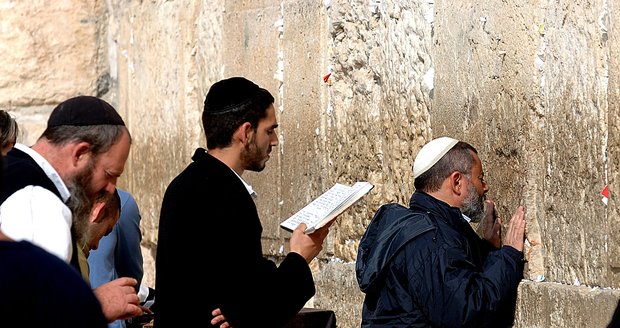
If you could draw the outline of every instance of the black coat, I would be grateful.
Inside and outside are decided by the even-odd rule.
[[[463,218],[460,211],[422,192],[416,191],[412,197],[409,210],[392,206],[383,207],[377,212],[360,243],[356,268],[359,285],[365,295],[362,313],[362,327],[509,327],[513,322],[517,288],[522,276],[523,268],[522,253],[507,245],[496,251],[487,241],[481,239]]]
[[[199,148],[192,158],[193,162],[171,182],[165,193],[161,209],[156,260],[156,296],[155,327],[210,327],[211,312],[219,307],[234,327],[278,327],[290,320],[315,293],[313,278],[309,267],[304,258],[295,253],[288,254],[279,267],[273,262],[263,257],[261,242],[262,228],[253,199],[241,181],[229,167]]]

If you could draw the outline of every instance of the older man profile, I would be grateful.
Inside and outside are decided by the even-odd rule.
[[[79,96],[64,101],[53,110],[48,120],[47,128],[31,148],[19,143],[7,154],[6,161],[5,181],[0,198],[0,225],[7,236],[15,240],[28,240],[71,264],[79,271],[76,241],[86,233],[88,216],[76,214],[91,210],[96,194],[103,192],[114,193],[117,180],[123,172],[131,144],[131,137],[121,117],[111,105],[97,97]],[[137,282],[131,278],[120,278],[94,290],[108,321],[136,316],[142,313],[136,293],[132,286]]]
[[[362,327],[508,327],[512,325],[518,285],[522,277],[525,218],[524,207],[518,207],[511,220],[501,248],[499,231],[501,222],[495,214],[493,201],[484,199],[489,189],[485,181],[481,161],[474,146],[448,137],[440,137],[426,144],[417,155],[413,166],[415,191],[411,198],[409,208],[395,204],[383,205],[375,215],[359,245],[356,269],[358,283],[365,296],[362,313]],[[484,238],[480,238],[468,223],[486,219]]]

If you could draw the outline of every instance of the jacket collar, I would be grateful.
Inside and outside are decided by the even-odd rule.
[[[197,163],[203,163],[203,164],[211,167],[214,166],[221,170],[231,173],[238,178],[248,192],[252,199],[256,199],[257,195],[253,189],[251,185],[250,185],[230,167],[215,157],[210,154],[203,148],[197,148],[192,157],[192,160]]]
[[[466,225],[471,231],[471,227],[463,216],[459,208],[454,207],[422,191],[416,190],[411,197],[409,207],[413,210],[426,212],[435,217],[440,218],[448,224],[459,227]]]

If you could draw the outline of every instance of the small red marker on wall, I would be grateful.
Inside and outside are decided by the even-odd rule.
[[[601,194],[603,195],[602,202],[606,205],[608,204],[609,194],[609,189],[607,184],[602,191]]]
[[[327,83],[332,73],[331,72],[329,73],[323,77],[323,81],[326,83]]]

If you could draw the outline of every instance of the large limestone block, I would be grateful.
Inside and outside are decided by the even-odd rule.
[[[54,104],[78,94],[96,94],[99,76],[98,66],[101,60],[98,55],[100,44],[100,19],[105,17],[105,9],[100,1],[89,0],[35,1],[13,1],[1,0],[0,5],[0,81],[0,104],[11,106]]]
[[[32,107],[15,109],[6,109],[15,119],[19,127],[19,133],[17,142],[22,143],[29,146],[35,143],[36,141],[46,128],[49,115],[53,108],[50,106],[36,106]]]
[[[606,9],[604,2],[527,3],[461,1],[457,2],[436,2],[435,58],[437,75],[437,88],[431,116],[434,136],[449,134],[469,141],[479,149],[491,190],[488,195],[497,200],[500,215],[507,223],[516,206],[522,204],[527,208],[528,236],[533,248],[528,250],[528,275],[531,279],[543,273],[547,280],[569,283],[577,282],[592,285],[608,285],[608,254],[604,246],[612,237],[607,230],[607,217],[599,196],[606,177],[604,147],[606,143],[606,64],[608,57],[603,30],[597,20]]]
[[[321,263],[319,272],[315,274],[316,286],[316,294],[313,300],[313,307],[320,309],[333,310],[336,316],[337,326],[343,328],[350,328],[359,327],[361,322],[361,313],[364,295],[360,290],[358,286],[355,274],[355,263],[345,263],[335,260]]]
[[[553,328],[576,327],[607,327],[612,320],[619,305],[620,291],[608,289],[566,285],[554,283],[537,283],[529,281],[524,281],[520,284],[514,328]],[[620,327],[620,316],[617,315],[610,327]]]
[[[330,165],[327,173],[332,181],[354,182],[358,180],[366,180],[375,184],[375,188],[364,200],[342,216],[334,227],[334,255],[347,262],[355,259],[359,240],[378,205],[388,202],[399,202],[406,205],[413,190],[412,165],[417,150],[431,137],[429,116],[430,98],[434,83],[433,62],[431,58],[432,5],[427,2],[413,1],[384,1],[369,7],[368,1],[332,1],[328,10],[329,28],[332,45],[329,50],[333,75],[328,100],[329,114],[326,118],[327,139],[326,144]]]
[[[279,228],[279,223],[297,211],[330,187],[328,179],[329,171],[325,146],[325,128],[323,119],[326,105],[326,86],[322,79],[326,40],[321,37],[326,28],[324,17],[325,11],[322,3],[314,1],[289,1],[284,4],[282,20],[273,25],[281,32],[279,45],[276,70],[273,77],[282,81],[278,94],[281,99],[278,107],[280,144],[277,148],[281,161],[279,201],[281,213],[279,218],[269,220],[265,232],[273,237],[287,240],[291,234]]]
[[[141,210],[142,217],[143,245],[152,251],[145,253],[145,273],[148,277],[147,281],[152,282],[155,272],[153,264],[161,203],[165,189],[173,178],[190,162],[194,149],[205,144],[200,121],[203,98],[206,91],[202,89],[206,76],[197,74],[205,71],[196,59],[197,26],[188,22],[198,21],[202,25],[209,21],[217,21],[217,10],[210,16],[203,17],[202,4],[198,2],[167,2],[160,4],[149,2],[130,2],[113,8],[114,19],[110,30],[115,33],[110,39],[115,40],[114,49],[117,58],[118,96],[118,108],[122,112],[133,138],[133,143],[125,173],[122,178],[123,186],[133,193]],[[215,60],[206,60],[210,53],[200,52],[200,58],[215,64]]]
[[[279,52],[284,52],[280,39],[280,32],[274,24],[283,17],[279,1],[242,1],[240,2],[227,2],[223,18],[225,22],[234,22],[235,28],[224,29],[222,37],[225,46],[222,50],[222,77],[243,76],[269,91],[275,97],[276,118],[280,120],[278,107],[285,102],[280,93],[281,82],[273,77],[277,70]],[[279,226],[281,194],[279,186],[281,175],[281,150],[280,146],[275,146],[272,150],[264,171],[258,172],[246,171],[242,177],[251,184],[258,195],[256,203],[263,226],[263,253],[268,254],[280,254],[284,251],[282,242],[274,237],[281,233]],[[275,131],[281,137],[279,129]]]
[[[541,222],[542,240],[546,250],[546,275],[550,280],[569,284],[578,281],[587,285],[609,286],[607,260],[609,256],[617,256],[608,252],[605,245],[610,238],[617,239],[617,235],[609,235],[607,230],[608,220],[600,195],[605,183],[607,166],[604,149],[607,138],[607,63],[609,54],[601,25],[597,23],[606,1],[578,1],[570,3],[550,3],[545,12],[544,47],[542,51],[541,78],[541,91],[546,97],[543,111],[545,127],[543,145],[544,165],[538,168],[536,175],[545,175],[544,183],[541,187],[542,204],[539,221]]]
[[[618,199],[620,188],[620,77],[620,38],[617,36],[620,29],[619,19],[620,21],[620,4],[612,0],[609,10],[609,47],[610,51],[609,58],[609,68],[608,123],[609,127],[608,131],[609,135],[607,139],[608,169],[608,181],[606,181],[609,186],[610,192],[609,203],[607,207],[607,215],[609,219],[609,228],[608,233],[610,237],[608,253],[612,255],[608,258],[610,268],[609,275],[610,285],[616,288],[620,287],[620,237],[620,203]]]
[[[282,99],[279,108],[280,137],[281,143],[278,147],[281,160],[281,206],[282,220],[293,214],[330,187],[328,162],[325,146],[325,128],[323,121],[326,110],[326,87],[322,79],[324,70],[325,42],[322,34],[317,32],[326,30],[325,22],[322,18],[325,13],[322,2],[310,0],[286,2],[283,8],[282,35],[277,63],[282,70],[273,73],[283,81],[280,91]],[[287,237],[291,234],[278,228],[279,235]],[[273,225],[277,227],[279,223],[274,221]]]

